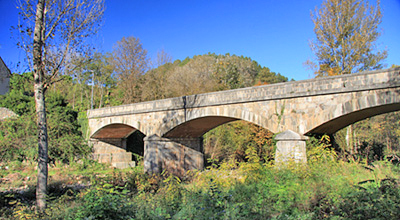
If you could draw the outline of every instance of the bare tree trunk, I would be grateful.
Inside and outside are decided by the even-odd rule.
[[[352,125],[349,125],[346,129],[346,143],[348,150],[349,150],[351,155],[354,155],[356,153],[354,147],[353,136],[353,132]]]
[[[38,175],[36,193],[36,198],[38,209],[42,212],[46,207],[47,184],[48,172],[48,143],[47,126],[45,106],[45,101],[44,90],[43,85],[37,84],[35,82],[35,95],[36,107],[38,130]]]
[[[84,91],[82,80],[78,80],[80,81],[80,106],[81,104],[80,108],[84,107],[83,106],[83,89]]]
[[[87,91],[85,90],[84,90],[86,97],[89,98],[90,97]],[[91,104],[89,100],[87,104],[87,109],[90,109],[90,106]]]
[[[103,103],[103,98],[104,88],[100,85],[99,84],[100,90],[100,101],[99,108],[101,108]]]
[[[74,84],[73,98],[73,105],[72,103],[73,107],[72,105],[74,111],[75,109],[75,95],[76,91],[76,87]]]
[[[34,32],[33,53],[34,82],[34,87],[36,107],[38,131],[38,173],[36,193],[36,197],[37,207],[40,212],[44,211],[46,207],[47,184],[48,170],[48,144],[47,127],[45,105],[45,100],[44,75],[43,50],[44,43],[43,39],[44,27],[44,16],[45,0],[39,0],[37,4],[36,11],[35,28]]]

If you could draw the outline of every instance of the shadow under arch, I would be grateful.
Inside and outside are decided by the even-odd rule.
[[[348,126],[357,122],[374,116],[391,112],[400,111],[400,103],[396,103],[392,104],[389,104],[372,107],[348,113],[338,117],[330,120],[320,125],[305,133],[305,135],[320,134],[333,134],[338,131]]]
[[[99,139],[121,138],[127,138],[130,134],[134,133],[137,129],[131,126],[124,124],[120,123],[116,123],[114,124],[109,124],[97,130],[90,138]]]
[[[139,130],[129,125],[120,123],[113,123],[115,124],[110,124],[103,127],[97,130],[90,138],[98,140],[114,146],[120,148],[124,149],[128,152],[135,153],[143,157],[144,151],[144,142],[143,140],[146,135]]]
[[[163,135],[163,137],[170,138],[181,138],[190,137],[197,138],[201,137],[207,132],[210,130],[219,126],[226,123],[236,121],[241,119],[234,118],[222,116],[205,116],[199,118],[193,119],[180,124],[175,127]]]

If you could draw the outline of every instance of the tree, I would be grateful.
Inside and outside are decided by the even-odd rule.
[[[162,49],[157,52],[157,56],[155,62],[155,68],[159,67],[160,66],[164,65],[168,63],[172,63],[173,59],[171,55],[167,53],[164,49]]]
[[[111,55],[109,54],[104,55],[99,53],[95,53],[93,57],[83,68],[84,71],[90,73],[90,78],[89,76],[92,91],[91,96],[91,107],[96,106],[97,103],[98,108],[101,108],[108,100],[104,96],[108,96],[109,90],[113,87],[115,83],[113,77],[112,79],[112,75],[114,68],[110,61],[111,61]],[[97,94],[97,98],[94,97],[94,88]],[[95,98],[94,103],[93,101]]]
[[[117,85],[120,92],[121,99],[124,104],[141,101],[140,96],[140,80],[142,75],[148,70],[149,66],[149,60],[147,56],[147,51],[142,46],[139,39],[132,36],[128,37],[124,37],[114,45],[113,52],[113,63],[115,67],[116,73],[118,80]]]
[[[213,91],[217,90],[216,89],[216,83],[212,79],[212,75],[213,65],[215,62],[215,58],[211,56],[205,55],[207,56],[200,56],[194,57],[182,66],[178,65],[178,67],[173,69],[173,71],[168,78],[166,86],[168,87],[167,90],[171,97],[176,97],[184,95],[190,95]]]
[[[369,70],[381,69],[383,66],[381,62],[387,57],[387,50],[378,51],[376,42],[381,34],[378,27],[382,20],[382,13],[380,7],[380,1],[378,0],[375,6],[369,5],[367,1],[363,0],[325,0],[320,9],[316,8],[313,15],[311,14],[312,20],[315,26],[314,31],[316,35],[316,41],[310,44],[311,48],[315,54],[318,64],[307,61],[310,65],[316,69],[315,74],[318,76],[323,76],[349,74]],[[392,127],[395,122],[389,120],[385,122],[385,126],[380,124],[378,119],[367,120],[351,125],[335,134],[336,143],[340,146],[352,156],[356,155],[359,147],[362,147],[362,143],[366,141],[372,144],[371,137],[375,141],[379,141],[379,136],[383,136],[387,137],[386,142],[380,142],[387,144],[388,149],[392,149],[392,143],[397,141],[394,132],[381,132],[377,135],[380,129],[376,128],[384,128]],[[385,118],[394,117],[396,113],[391,113],[385,116],[376,116],[376,118]]]
[[[382,15],[378,0],[376,7],[369,5],[365,0],[325,0],[320,9],[316,8],[314,14],[311,14],[312,20],[315,26],[314,31],[316,35],[316,41],[310,43],[311,48],[315,54],[318,64],[308,61],[306,63],[316,70],[315,75],[320,76],[337,75],[348,74],[368,70],[381,69],[383,64],[379,63],[387,57],[387,51],[376,51],[376,42],[381,33],[378,30],[378,25],[381,23]]]
[[[37,207],[39,211],[43,212],[46,207],[47,181],[48,175],[48,140],[46,114],[45,99],[45,91],[55,80],[59,73],[75,67],[69,64],[74,57],[86,55],[88,50],[86,39],[95,34],[100,26],[104,11],[104,0],[95,0],[91,1],[77,0],[38,0],[36,5],[32,0],[19,1],[20,19],[18,27],[20,34],[21,40],[18,45],[26,51],[29,62],[33,68],[34,78],[34,88],[38,130],[38,179],[36,193]]]

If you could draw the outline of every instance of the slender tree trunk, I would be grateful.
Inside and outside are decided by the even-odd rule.
[[[85,95],[86,98],[84,99],[89,99],[89,97],[91,97],[86,89],[85,91],[84,89]],[[89,101],[87,101],[87,109],[90,109],[91,102]]]
[[[78,80],[80,81],[80,105],[79,110],[81,110],[82,109],[84,105],[83,104],[83,93],[84,87],[83,89],[83,84],[82,80]]]
[[[46,207],[47,184],[48,172],[48,143],[47,126],[45,106],[45,101],[44,90],[43,85],[35,84],[35,94],[36,108],[38,128],[38,173],[36,193],[36,198],[38,209],[43,212]]]
[[[36,193],[36,197],[37,207],[40,212],[44,211],[46,207],[47,184],[48,170],[48,156],[47,127],[45,105],[45,96],[44,79],[43,48],[44,44],[43,40],[44,26],[44,16],[45,0],[38,0],[36,11],[35,28],[34,32],[33,53],[34,82],[34,87],[36,107],[38,131],[38,173]]]
[[[73,105],[72,103],[73,107],[72,105],[74,111],[75,109],[75,97],[76,89],[76,85],[74,85],[73,96]]]
[[[90,109],[93,109],[94,104],[93,103],[94,89],[94,78],[95,74],[96,73],[92,72],[93,76],[92,74],[92,79],[91,94],[91,100],[90,105],[91,105]]]
[[[99,108],[101,108],[103,103],[103,98],[104,88],[100,85],[99,84],[100,90],[100,101]]]
[[[354,155],[356,153],[354,147],[353,136],[353,132],[352,125],[349,125],[346,129],[346,144],[349,150],[351,155]]]

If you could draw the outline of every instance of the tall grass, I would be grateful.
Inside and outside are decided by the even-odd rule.
[[[13,204],[2,207],[3,214],[0,218],[11,219],[171,219],[396,219],[400,214],[399,166],[383,161],[377,161],[372,165],[356,162],[346,162],[337,160],[335,152],[330,149],[326,142],[319,142],[314,148],[308,151],[308,164],[289,163],[285,166],[277,167],[270,163],[261,163],[250,155],[246,163],[237,163],[229,162],[222,164],[218,167],[212,166],[203,171],[191,172],[183,179],[164,173],[160,175],[144,174],[139,166],[123,173],[113,172],[102,178],[92,178],[90,187],[83,190],[69,190],[62,195],[52,199],[45,216],[38,216],[34,211],[32,204],[23,203],[19,200],[6,200]]]
[[[17,203],[11,211],[4,212],[3,218],[19,219],[23,218],[60,219],[372,219],[393,219],[400,214],[400,190],[397,180],[399,176],[398,167],[386,162],[375,163],[375,167],[365,168],[364,164],[335,161],[321,161],[304,165],[292,164],[283,168],[277,168],[270,164],[253,163],[229,164],[224,164],[218,168],[211,168],[201,172],[192,172],[187,179],[182,180],[176,176],[143,174],[139,169],[132,170],[127,176],[116,175],[112,177],[96,180],[91,187],[81,191],[71,191],[51,201],[46,216],[38,216],[30,204]]]

